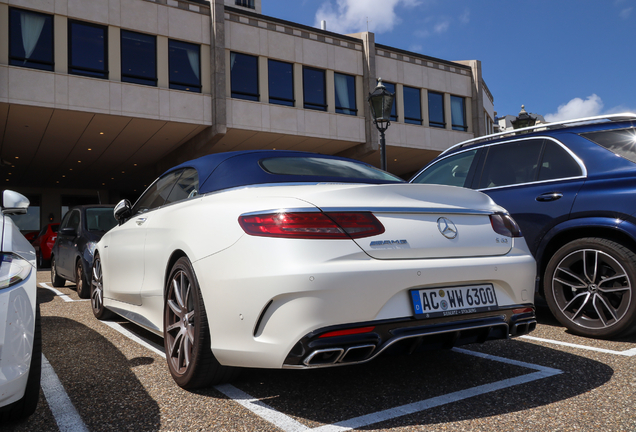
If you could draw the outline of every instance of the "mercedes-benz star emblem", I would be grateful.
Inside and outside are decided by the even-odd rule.
[[[444,217],[440,217],[437,222],[438,228],[441,234],[445,237],[449,239],[453,239],[458,235],[457,229],[454,223],[450,220]]]

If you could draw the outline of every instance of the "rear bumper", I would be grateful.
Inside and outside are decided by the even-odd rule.
[[[448,319],[434,320],[419,320],[413,319],[358,323],[324,328],[309,333],[298,342],[287,356],[282,368],[297,369],[325,367],[363,363],[371,360],[384,352],[409,354],[430,349],[448,349],[463,345],[520,336],[534,330],[536,326],[535,310],[531,303],[493,312],[471,315],[469,319],[449,322]],[[364,333],[327,337],[323,336],[328,333],[354,331],[361,328],[372,329]]]

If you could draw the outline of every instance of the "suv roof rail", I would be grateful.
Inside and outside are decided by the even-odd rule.
[[[443,151],[440,155],[448,152],[453,149],[482,141],[488,141],[500,137],[515,136],[524,133],[529,133],[533,131],[546,130],[569,127],[579,126],[585,124],[590,124],[608,122],[617,122],[631,120],[636,120],[636,114],[627,112],[624,113],[605,115],[574,119],[549,123],[544,123],[529,127],[496,133],[467,140],[454,145]]]

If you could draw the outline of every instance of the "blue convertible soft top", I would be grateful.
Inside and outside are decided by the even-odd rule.
[[[199,178],[199,194],[207,193],[235,187],[259,184],[278,183],[323,183],[327,182],[380,184],[385,183],[399,183],[403,180],[363,162],[339,157],[306,152],[273,150],[257,150],[253,151],[240,151],[211,154],[183,163],[168,170],[163,175],[184,168],[196,168]]]

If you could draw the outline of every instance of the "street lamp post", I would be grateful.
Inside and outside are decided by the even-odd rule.
[[[373,121],[380,133],[381,159],[381,169],[386,171],[387,167],[385,132],[390,124],[390,118],[395,96],[395,94],[388,92],[382,83],[382,79],[378,77],[378,82],[376,87],[373,92],[369,94],[368,100],[370,107]]]

